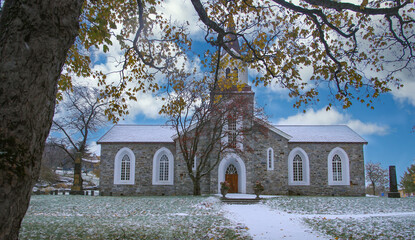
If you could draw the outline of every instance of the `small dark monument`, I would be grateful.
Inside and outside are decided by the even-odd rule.
[[[400,198],[400,193],[398,192],[397,183],[396,170],[395,166],[389,166],[389,173],[390,187],[390,191],[388,194],[388,198]]]

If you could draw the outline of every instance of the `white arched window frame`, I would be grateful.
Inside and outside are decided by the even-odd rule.
[[[289,185],[308,185],[310,184],[310,180],[309,159],[307,154],[302,148],[296,147],[290,153],[288,157],[288,161]]]
[[[153,160],[153,169],[152,184],[155,185],[173,185],[174,181],[174,159],[173,155],[170,150],[164,147],[158,150],[154,155]]]
[[[135,156],[132,150],[126,147],[124,147],[118,151],[115,157],[114,164],[114,184],[118,184],[133,185],[135,182]]]
[[[274,153],[272,148],[268,148],[267,151],[267,170],[273,170],[274,168]]]
[[[197,156],[195,156],[192,164],[192,170],[195,171],[197,167]]]
[[[328,184],[331,185],[350,185],[350,180],[349,159],[347,154],[342,148],[338,147],[335,147],[337,148],[332,149],[328,156]]]
[[[224,135],[222,139],[221,140],[223,145],[229,145],[230,148],[235,148],[241,151],[243,151],[243,136],[242,131],[243,117],[241,116],[237,116],[237,111],[235,110],[236,111],[231,110],[229,115],[226,117],[225,121],[226,121],[223,128]]]

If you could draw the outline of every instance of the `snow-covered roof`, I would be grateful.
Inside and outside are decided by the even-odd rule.
[[[174,143],[172,136],[177,132],[171,126],[161,125],[131,125],[117,124],[112,127],[108,132],[97,141],[98,144],[105,143],[141,143],[139,142],[155,143],[159,142],[166,143]]]
[[[266,124],[270,129],[285,138],[290,142],[311,142],[320,143],[325,142],[329,143],[333,142],[354,143],[366,143],[368,142],[346,125],[274,125]],[[173,143],[174,136],[176,136],[176,132],[173,127],[164,125],[120,125],[115,125],[103,136],[96,142],[100,144],[105,143]]]
[[[368,142],[346,125],[274,125],[274,127],[291,136],[289,142],[333,142],[356,143],[366,143]]]

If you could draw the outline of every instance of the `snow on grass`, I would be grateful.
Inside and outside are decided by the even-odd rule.
[[[19,239],[213,239],[249,239],[245,229],[241,229],[231,226],[231,222],[223,216],[220,210],[222,205],[217,198],[211,197],[99,197],[77,196],[32,196],[30,206],[22,224]]]
[[[337,238],[344,239],[415,239],[415,214],[411,216],[390,216],[378,217],[370,216],[363,218],[355,218],[352,216],[345,218],[336,218],[332,219],[323,217],[305,218],[304,220],[307,224],[315,229]]]
[[[317,231],[325,233],[335,238],[346,239],[415,239],[415,198],[403,198],[399,199],[385,198],[345,197],[281,197],[268,200],[266,203],[271,208],[289,213],[293,216],[302,216],[304,222]]]
[[[22,224],[20,239],[250,239],[251,235],[255,239],[324,239],[326,233],[330,238],[351,239],[415,239],[415,198],[390,199],[386,198],[344,197],[292,197],[282,196],[268,199],[257,205],[223,205],[217,197],[102,197],[80,196],[42,196],[32,196],[31,204]]]
[[[415,198],[404,198],[396,199],[383,197],[381,198],[355,197],[304,197],[297,196],[293,197],[284,197],[274,198],[267,201],[266,204],[272,208],[282,210],[288,212],[307,214],[367,214],[382,213],[405,212],[415,212]]]

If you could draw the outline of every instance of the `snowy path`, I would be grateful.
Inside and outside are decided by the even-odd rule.
[[[301,215],[289,214],[284,212],[273,210],[262,204],[256,204],[254,205],[224,205],[223,209],[225,210],[225,217],[238,224],[239,225],[245,225],[248,229],[249,234],[255,239],[267,240],[274,239],[329,239],[328,237],[318,232],[314,232],[300,221]]]

